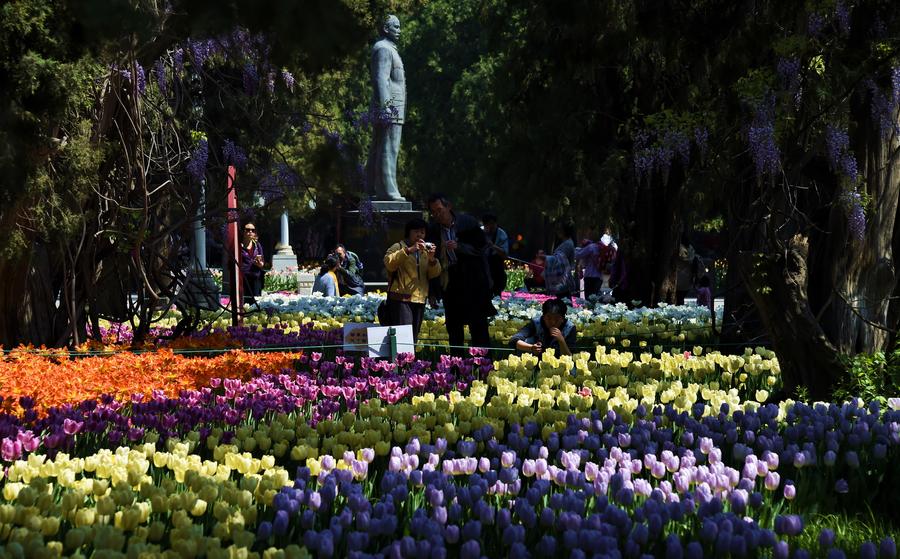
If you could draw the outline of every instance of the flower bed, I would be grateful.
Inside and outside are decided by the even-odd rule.
[[[67,352],[40,351],[29,348],[21,348],[5,354],[0,361],[0,393],[4,410],[20,413],[30,410],[36,414],[54,406],[96,399],[105,394],[115,398],[129,398],[132,393],[147,393],[158,390],[167,395],[177,395],[181,390],[194,389],[208,385],[211,379],[220,376],[225,370],[232,378],[243,379],[262,372],[276,373],[291,366],[303,354],[278,352],[256,353],[232,351],[213,357],[188,358],[165,349],[151,352],[138,353],[122,352],[107,356],[71,360]],[[26,407],[17,406],[23,397],[34,404]]]
[[[869,557],[895,557],[891,526],[861,542],[827,530],[808,510],[860,512],[864,500],[875,514],[886,514],[897,500],[900,442],[900,402],[891,399],[888,410],[858,402],[809,405],[767,399],[780,385],[778,363],[766,349],[732,356],[701,351],[633,354],[600,348],[570,357],[522,355],[491,363],[484,358],[443,358],[432,364],[405,356],[395,363],[307,354],[295,361],[296,370],[241,379],[212,377],[207,385],[172,397],[158,392],[141,397],[65,406],[40,419],[6,416],[0,424],[8,476],[2,483],[1,521],[14,529],[0,532],[0,539],[26,555],[39,548],[64,553],[175,551],[183,555],[336,556],[527,556],[539,554],[694,557],[819,556],[842,552]],[[21,445],[19,460],[7,454]]]
[[[174,341],[165,339],[180,316],[174,311],[151,332],[147,343],[175,347],[211,348],[219,347],[267,347],[300,347],[340,344],[339,331],[345,323],[374,322],[377,306],[384,298],[375,295],[340,297],[303,297],[287,294],[273,294],[261,298],[261,310],[249,310],[243,321],[245,329],[231,330],[229,319],[211,316],[208,328],[186,340]],[[648,349],[656,345],[684,347],[709,342],[712,334],[708,310],[694,306],[663,306],[653,309],[644,308],[630,309],[623,305],[604,305],[588,306],[585,301],[576,299],[567,317],[578,325],[578,349],[592,349],[597,343],[627,349]],[[506,348],[509,340],[526,322],[540,315],[540,307],[546,296],[531,294],[505,293],[503,298],[494,299],[499,312],[492,320],[489,327],[493,347]],[[446,349],[448,341],[442,309],[428,309],[420,333],[420,345]],[[105,344],[89,343],[86,348],[103,349],[104,345],[126,344],[132,340],[130,327],[122,324],[104,324],[101,330]]]

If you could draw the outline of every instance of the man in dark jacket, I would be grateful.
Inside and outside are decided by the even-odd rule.
[[[492,304],[491,279],[488,261],[488,243],[478,221],[470,215],[453,213],[451,202],[442,194],[431,194],[427,203],[432,220],[426,240],[436,245],[436,251],[442,266],[442,275],[432,281],[429,291],[429,302],[435,307],[437,299],[442,299],[445,311],[445,321],[452,353],[461,355],[464,341],[464,327],[468,324],[471,337],[471,345],[475,347],[489,347],[488,318],[497,314]]]

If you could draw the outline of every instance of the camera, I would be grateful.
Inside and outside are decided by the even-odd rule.
[[[426,242],[425,244],[424,242],[425,250],[427,251],[431,251],[435,249],[435,244],[430,242]]]

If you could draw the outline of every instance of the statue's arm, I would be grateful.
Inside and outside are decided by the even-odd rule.
[[[373,52],[372,65],[371,69],[374,85],[374,93],[376,97],[375,101],[378,108],[385,108],[391,100],[391,96],[389,84],[392,65],[392,59],[391,54],[387,48],[378,48]]]

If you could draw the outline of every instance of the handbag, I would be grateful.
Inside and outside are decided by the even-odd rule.
[[[387,299],[381,301],[376,309],[376,313],[378,321],[381,326],[392,326],[389,323],[387,304]]]
[[[380,302],[376,310],[376,314],[378,321],[381,326],[393,326],[390,322],[387,305],[390,295],[390,290],[396,276],[396,272],[390,275],[385,299]]]

